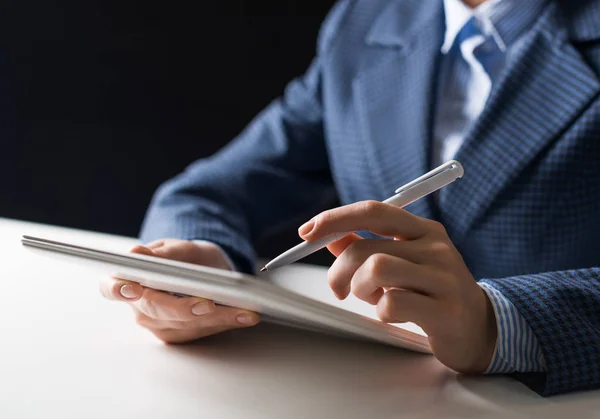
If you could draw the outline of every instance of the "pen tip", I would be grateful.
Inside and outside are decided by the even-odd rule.
[[[262,272],[267,271],[267,267],[266,266],[264,267],[259,271]]]

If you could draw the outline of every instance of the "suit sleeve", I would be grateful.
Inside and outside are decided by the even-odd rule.
[[[317,56],[305,74],[288,85],[282,97],[276,100],[254,119],[244,131],[226,147],[214,155],[191,164],[183,173],[161,185],[154,196],[142,226],[141,239],[145,241],[169,237],[190,240],[207,240],[222,246],[240,271],[252,272],[255,260],[254,244],[262,235],[287,223],[300,222],[322,209],[335,195],[324,137],[323,118],[324,110],[321,98],[321,65],[347,7],[346,1],[336,3],[323,25],[319,37]]]
[[[529,275],[500,279],[486,279],[479,281],[488,284],[501,292],[518,310],[534,333],[541,348],[546,367],[546,373],[516,373],[515,377],[537,392],[545,396],[573,391],[600,388],[600,268],[587,269]]]

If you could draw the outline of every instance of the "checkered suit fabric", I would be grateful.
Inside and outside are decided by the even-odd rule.
[[[503,70],[478,121],[473,125],[456,157],[465,166],[465,178],[444,189],[437,200],[424,198],[407,208],[417,215],[441,220],[474,275],[502,291],[524,316],[540,342],[548,368],[546,374],[525,374],[517,377],[545,395],[600,386],[600,134],[600,26],[594,16],[600,16],[600,0],[554,0],[544,9],[510,66]],[[316,58],[305,75],[290,83],[283,96],[266,108],[233,142],[212,157],[195,162],[180,175],[161,186],[154,198],[142,228],[142,240],[170,237],[210,240],[224,247],[240,270],[251,272],[255,258],[254,244],[269,231],[285,224],[298,225],[319,211],[335,193],[345,203],[368,199],[384,200],[399,186],[419,176],[429,168],[432,113],[444,23],[442,0],[345,0],[338,3],[322,27]]]

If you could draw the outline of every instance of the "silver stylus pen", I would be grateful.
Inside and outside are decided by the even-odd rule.
[[[460,163],[454,160],[452,160],[441,165],[435,169],[396,190],[395,195],[382,202],[402,208],[436,191],[462,177],[464,173],[464,169]],[[322,238],[322,239],[310,242],[305,241],[290,249],[273,259],[262,268],[261,271],[273,270],[292,263],[301,259],[352,233],[353,232],[342,232]]]

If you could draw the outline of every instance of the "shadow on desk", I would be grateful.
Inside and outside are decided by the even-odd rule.
[[[426,370],[436,369],[439,374],[434,375],[436,382],[454,378],[455,374],[441,365],[430,355],[421,354],[375,343],[321,335],[322,334],[265,323],[250,329],[238,330],[210,337],[198,342],[186,345],[168,346],[168,350],[183,357],[188,357],[225,363],[233,368],[245,368],[260,369],[262,374],[267,369],[280,370],[287,369],[297,377],[304,377],[309,381],[313,381],[316,374],[321,383],[333,386],[343,386],[351,383],[353,387],[383,388],[388,389],[408,386],[412,388],[431,387],[433,374],[422,374]],[[401,369],[402,375],[396,372]],[[319,372],[326,371],[326,375]]]
[[[375,415],[379,418],[396,417],[399,412],[412,417],[425,417],[442,415],[446,417],[462,417],[488,415],[491,405],[482,401],[456,381],[457,374],[441,365],[434,357],[372,343],[329,337],[306,331],[300,331],[269,324],[263,324],[251,329],[240,330],[209,338],[197,343],[180,346],[168,346],[167,350],[185,366],[198,366],[186,371],[185,377],[164,369],[156,379],[163,380],[173,390],[188,392],[215,391],[215,384],[223,392],[223,385],[231,385],[231,394],[248,399],[236,402],[246,405],[255,403],[258,413],[263,409],[265,415],[284,417],[314,417],[314,411],[323,412],[317,417],[340,416],[347,418],[363,418]],[[212,369],[219,376],[219,380],[211,380]],[[229,377],[228,384],[223,383],[224,369]],[[248,392],[248,388],[256,388],[256,393]],[[289,393],[296,395],[290,399]]]
[[[244,405],[256,403],[256,418],[262,410],[266,417],[340,417],[341,412],[345,418],[365,418],[376,414],[380,417],[394,417],[401,403],[403,412],[418,412],[435,402],[442,395],[436,389],[444,389],[449,381],[453,381],[456,374],[441,365],[433,357],[373,343],[325,336],[312,332],[295,330],[271,324],[262,324],[254,328],[231,332],[188,345],[167,347],[174,357],[179,357],[182,364],[198,366],[196,372],[188,371],[189,376],[183,379],[166,371],[158,379],[168,381],[169,385],[187,392],[192,388],[207,388],[206,380],[211,381],[206,366],[220,376],[218,385],[222,391],[224,369],[230,378],[231,393],[250,400],[237,401]],[[256,389],[255,394],[249,395],[248,388]],[[188,385],[193,380],[197,385]]]
[[[543,416],[547,418],[564,417],[577,408],[577,417],[593,417],[600,409],[598,394],[590,395],[582,394],[559,398],[542,398],[518,382],[508,377],[472,377],[459,375],[443,366],[433,357],[373,343],[323,336],[312,332],[295,330],[268,324],[262,324],[254,328],[230,332],[192,344],[165,347],[173,356],[187,366],[198,366],[186,371],[186,377],[164,370],[157,379],[164,380],[171,387],[185,392],[196,391],[216,385],[223,391],[223,385],[230,385],[232,394],[246,399],[241,404],[256,403],[256,409],[270,415],[276,413],[284,417],[315,417],[298,414],[298,410],[326,412],[347,418],[364,418],[376,414],[378,418],[397,417],[399,412],[409,417],[516,417]],[[224,369],[229,377],[228,384],[222,381]],[[212,381],[211,374],[212,369],[221,379]],[[283,388],[286,394],[296,394],[294,398],[282,397]],[[248,392],[248,388],[256,388],[256,393]]]

